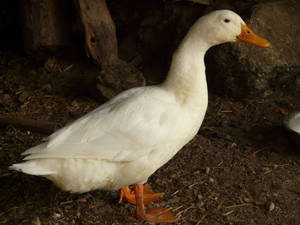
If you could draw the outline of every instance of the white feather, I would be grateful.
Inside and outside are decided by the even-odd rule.
[[[136,159],[141,156],[148,154],[154,147],[170,137],[169,127],[176,122],[177,114],[180,109],[179,105],[176,101],[175,96],[156,87],[154,86],[145,88],[138,88],[130,91],[131,96],[124,92],[108,103],[98,108],[76,121],[58,131],[49,137],[47,142],[42,144],[42,146],[27,150],[24,154],[29,154],[24,160],[43,158],[73,158],[96,159],[105,159],[111,161],[131,161]],[[166,105],[173,110],[167,110]],[[121,97],[122,101],[118,101]],[[157,107],[163,105],[165,107]]]

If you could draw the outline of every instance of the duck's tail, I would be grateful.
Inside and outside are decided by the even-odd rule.
[[[55,174],[55,172],[50,170],[49,169],[42,166],[36,161],[38,160],[30,160],[22,163],[14,164],[8,167],[9,170],[14,170],[28,174],[35,175],[43,176],[48,175]]]

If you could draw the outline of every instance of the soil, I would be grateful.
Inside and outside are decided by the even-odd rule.
[[[297,108],[300,108],[300,103],[295,96],[287,96],[282,93],[267,99],[238,100],[210,94],[208,110],[203,124],[197,136],[172,159],[149,178],[148,183],[154,191],[164,193],[163,197],[153,203],[150,207],[170,207],[178,219],[177,224],[212,224],[295,225],[300,223],[300,198],[299,194],[300,176],[300,161],[299,150],[290,140],[282,124],[283,118]],[[23,159],[20,154],[26,149],[39,143],[51,132],[97,107],[102,102],[90,95],[90,91],[95,85],[86,81],[90,74],[81,74],[88,66],[78,62],[55,58],[46,59],[41,63],[35,63],[31,58],[5,53],[0,56],[0,164],[0,224],[10,225],[19,224],[78,224],[152,224],[136,220],[134,216],[134,207],[128,203],[118,203],[118,191],[97,191],[81,194],[71,194],[60,190],[46,179],[7,170],[8,166]]]

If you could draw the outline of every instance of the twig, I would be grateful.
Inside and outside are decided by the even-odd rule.
[[[188,210],[192,208],[196,208],[194,207],[196,206],[192,205],[190,206],[185,209],[181,211],[176,214],[177,217],[182,214],[186,212]]]
[[[173,211],[177,211],[179,209],[183,207],[183,205],[182,205],[174,209],[173,210]]]
[[[194,183],[188,186],[188,188],[192,188],[194,186],[200,184],[198,182],[196,183]]]
[[[60,205],[65,205],[73,203],[73,201],[72,200],[68,200],[70,201],[60,202]]]
[[[48,134],[52,133],[55,129],[59,127],[59,124],[57,123],[50,122],[46,121],[36,120],[26,118],[22,118],[15,116],[5,115],[1,114],[3,115],[0,115],[0,126],[5,126],[10,125],[14,126],[33,131],[35,131],[43,133]]]
[[[73,67],[73,64],[70,65],[63,69],[64,73],[65,72]]]
[[[239,204],[225,207],[228,209],[232,208],[241,207],[252,205],[253,204],[247,203],[241,203],[243,204]]]
[[[222,214],[223,216],[227,216],[233,213],[235,211],[233,210],[230,211]]]
[[[266,149],[268,146],[264,147],[261,147],[263,148],[259,149],[253,153],[251,154],[254,156],[258,153]]]
[[[230,110],[222,110],[218,112],[225,113],[232,113],[232,111]]]
[[[199,225],[205,218],[208,214],[204,214],[197,223],[196,225]]]
[[[170,195],[172,196],[176,195],[179,191],[178,189],[177,191],[176,191]]]

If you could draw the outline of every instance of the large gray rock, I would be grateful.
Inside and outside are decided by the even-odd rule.
[[[289,94],[300,95],[300,1],[289,0],[291,1],[281,1],[259,4],[253,7],[250,18],[246,22],[252,29],[256,33],[265,38],[271,43],[271,47],[267,49],[262,49],[242,43],[238,44],[228,44],[214,48],[208,53],[207,62],[210,91],[220,92],[224,92],[230,96],[251,98],[252,97],[263,96],[265,97],[281,91]]]

